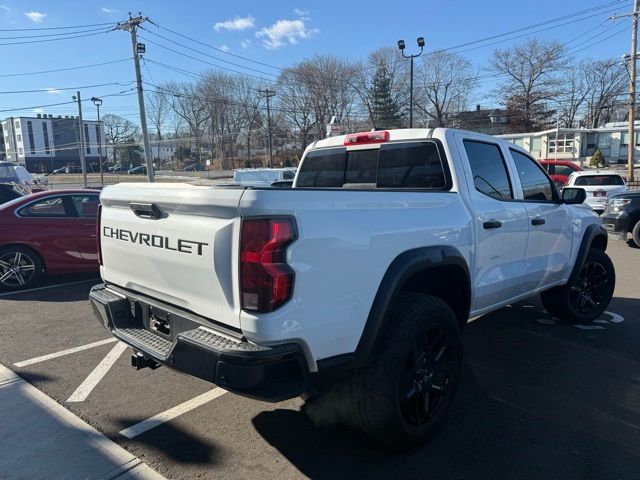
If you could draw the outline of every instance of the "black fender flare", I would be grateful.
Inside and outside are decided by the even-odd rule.
[[[601,224],[591,224],[586,229],[580,244],[575,263],[567,283],[568,285],[572,285],[580,271],[584,263],[590,248],[593,245],[594,241],[603,242],[601,245],[603,251],[605,251],[608,243],[608,236],[607,232]]]
[[[374,349],[387,316],[407,280],[415,273],[442,266],[455,266],[461,268],[464,273],[467,282],[466,289],[468,298],[459,298],[463,305],[463,314],[465,324],[469,314],[471,299],[471,289],[469,268],[463,255],[455,248],[451,246],[428,246],[405,251],[397,256],[391,263],[384,275],[374,299],[364,328],[355,353],[355,365],[365,365]]]

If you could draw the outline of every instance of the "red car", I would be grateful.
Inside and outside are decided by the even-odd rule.
[[[55,274],[94,271],[98,271],[98,259],[96,242],[96,224],[99,201],[99,192],[84,190],[60,190],[41,192],[15,199],[0,206],[0,288],[8,290],[17,290],[32,287],[46,274]]]
[[[582,171],[583,169],[578,165],[572,161],[558,160],[540,160],[539,162],[547,172],[552,180],[560,187],[564,186],[568,179],[569,175],[575,171]]]

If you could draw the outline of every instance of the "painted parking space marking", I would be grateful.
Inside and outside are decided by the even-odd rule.
[[[605,311],[602,316],[588,324],[571,324],[574,328],[582,330],[605,330],[610,326],[624,322],[624,318],[620,315],[609,311]],[[537,318],[536,322],[543,325],[555,325],[562,322],[560,322],[554,318]]]
[[[217,387],[212,390],[206,392],[194,398],[145,420],[120,431],[119,433],[125,437],[131,439],[145,432],[171,420],[227,393],[227,390]]]
[[[93,348],[107,344],[112,343],[117,341],[116,337],[107,339],[72,348],[37,357],[27,360],[15,363],[14,362],[14,366],[20,368],[42,362],[56,358],[68,355]]]
[[[81,402],[85,400],[91,392],[98,384],[122,354],[128,347],[124,342],[118,342],[99,364],[95,368],[76,390],[72,394],[67,400],[67,402]]]
[[[90,279],[65,283],[49,285],[30,289],[14,291],[2,293],[1,292],[0,297],[6,297],[12,295],[17,295],[37,291],[54,288],[85,283],[98,281],[94,278]]]

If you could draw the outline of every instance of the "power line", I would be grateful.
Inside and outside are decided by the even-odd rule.
[[[114,82],[98,84],[90,85],[68,87],[39,89],[28,90],[6,91],[0,91],[0,94],[12,94],[35,93],[49,93],[53,90],[54,91],[60,91],[73,90],[98,87],[115,85],[118,86],[125,86],[130,85],[135,82],[131,81],[132,82]]]
[[[107,23],[102,23],[82,25],[72,26],[49,27],[29,28],[7,29],[0,29],[0,32],[25,31],[36,31],[51,30],[72,29],[76,29],[92,27],[105,26],[114,24],[114,22],[105,22]]]
[[[95,32],[99,32],[105,31],[102,27],[97,29],[93,29],[83,30],[71,32],[66,32],[47,34],[34,35],[18,36],[0,37],[0,40],[11,40],[26,39],[48,37],[67,36],[73,34],[79,34]]]
[[[49,42],[66,40],[86,37],[100,35],[108,33],[108,30],[95,33],[90,33],[79,35],[73,35],[59,38],[55,38],[38,40],[32,40],[16,42],[10,42],[0,43],[0,46],[20,45],[25,44],[29,44]]]
[[[62,102],[49,104],[35,105],[24,107],[16,107],[5,109],[0,110],[0,113],[16,111],[27,110],[38,108],[45,108],[62,105],[74,104],[77,102],[73,101]],[[117,96],[122,96],[131,95],[134,93],[125,93],[135,89],[133,88],[115,93],[103,95],[98,95],[102,98]],[[84,99],[83,102],[87,102],[91,99]]]
[[[22,76],[34,75],[38,75],[48,73],[53,73],[65,71],[69,71],[95,67],[100,66],[109,65],[117,63],[131,60],[131,58],[125,58],[118,60],[110,61],[99,63],[86,65],[47,70],[30,72],[19,73],[5,74],[0,74],[0,78]]]

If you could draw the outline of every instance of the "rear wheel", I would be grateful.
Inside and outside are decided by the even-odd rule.
[[[607,308],[613,295],[615,284],[615,270],[612,262],[605,252],[597,249],[591,248],[579,273],[572,283],[543,292],[541,298],[545,307],[550,314],[568,323],[576,324],[589,322],[600,316]]]
[[[38,283],[42,277],[44,272],[43,262],[39,255],[29,248],[18,246],[9,246],[0,248],[0,288],[7,290],[19,290],[29,288]]]
[[[348,377],[330,386],[319,395],[309,400],[304,409],[314,423],[319,425],[338,422],[353,424],[374,439],[394,449],[404,449],[425,441],[443,424],[454,397],[461,373],[462,359],[462,348],[457,320],[451,308],[443,301],[435,297],[411,293],[401,293],[380,335],[380,339],[367,366],[352,371]]]

